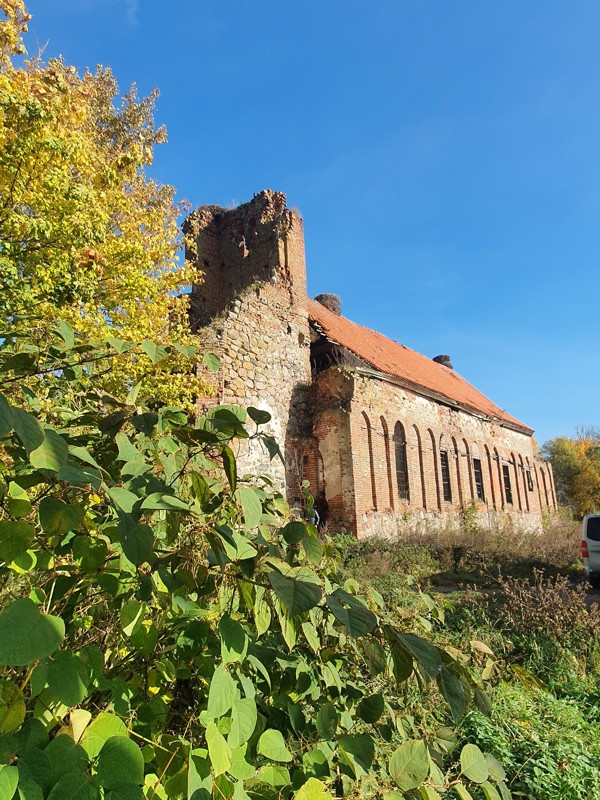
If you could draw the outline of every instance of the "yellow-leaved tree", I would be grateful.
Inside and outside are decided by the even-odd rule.
[[[194,338],[189,331],[185,287],[199,279],[193,268],[180,258],[183,244],[179,224],[184,205],[175,201],[173,187],[161,185],[148,176],[155,145],[165,141],[165,129],[156,127],[153,117],[155,94],[139,100],[134,87],[120,100],[113,74],[105,67],[81,75],[60,58],[45,62],[39,57],[26,59],[22,38],[29,19],[22,0],[0,0],[4,17],[0,22],[0,311],[4,320],[20,319],[40,331],[64,319],[82,335],[98,340],[116,336],[121,340],[146,343],[115,360],[101,378],[105,389],[116,392],[138,382],[162,402],[188,404],[201,387],[192,367]],[[150,342],[176,344],[166,354]]]

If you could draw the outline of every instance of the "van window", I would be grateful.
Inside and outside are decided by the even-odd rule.
[[[596,516],[588,519],[586,529],[586,534],[588,539],[594,541],[600,541],[600,516]]]

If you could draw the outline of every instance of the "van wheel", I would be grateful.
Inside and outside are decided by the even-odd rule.
[[[589,575],[589,581],[592,588],[596,589],[600,589],[600,575],[595,574],[593,575]]]

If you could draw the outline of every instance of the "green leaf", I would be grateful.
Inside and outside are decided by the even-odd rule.
[[[213,721],[210,721],[207,726],[205,735],[210,759],[213,772],[216,776],[220,775],[227,771],[231,765],[231,749]]]
[[[107,493],[111,500],[117,508],[126,513],[129,514],[138,509],[141,504],[141,498],[129,490],[122,487],[111,487]]]
[[[461,800],[473,800],[473,797],[467,789],[462,783],[454,784],[454,790],[460,799]]]
[[[287,610],[292,618],[300,614],[308,611],[319,603],[322,597],[322,592],[320,587],[314,583],[307,581],[285,576],[275,571],[268,572],[268,578],[273,589]]]
[[[25,720],[26,710],[25,701],[21,690],[18,685],[10,682],[5,682],[0,684],[0,734],[10,734],[18,730]]]
[[[96,779],[100,785],[107,789],[117,789],[120,785],[127,784],[141,785],[144,781],[144,760],[140,749],[131,739],[121,736],[114,736],[107,740],[100,751],[97,762],[96,771]]]
[[[119,539],[124,554],[131,563],[137,566],[144,563],[153,561],[154,553],[154,537],[152,529],[147,525],[136,523],[129,517],[122,517],[118,527]]]
[[[107,342],[120,354],[127,352],[135,347],[135,343],[127,342],[117,338],[108,338]]]
[[[486,781],[481,784],[481,788],[485,796],[486,800],[501,800],[501,797],[494,785],[488,781]]]
[[[203,355],[203,360],[204,364],[208,367],[210,371],[215,372],[220,368],[220,361],[218,357],[211,353],[207,353]]]
[[[185,502],[176,496],[158,492],[150,495],[145,499],[141,505],[141,510],[157,510],[178,511],[189,512],[191,507]]]
[[[219,718],[228,712],[232,707],[234,702],[239,696],[238,688],[233,678],[223,665],[219,665],[214,671],[209,688],[207,711],[207,717],[210,719]]]
[[[307,535],[302,539],[302,543],[307,559],[314,564],[319,564],[323,556],[324,549],[323,544],[319,539],[311,535]]]
[[[11,766],[0,765],[0,800],[13,800],[14,795],[19,781],[19,775],[17,767]]]
[[[208,757],[208,751],[203,748],[197,748],[189,751],[187,790],[187,796],[188,800],[209,800],[212,795],[212,780],[210,764]]]
[[[317,714],[315,721],[318,735],[323,739],[328,740],[333,738],[337,730],[339,720],[339,716],[333,704],[328,701],[322,705]]]
[[[464,714],[468,699],[468,692],[465,686],[449,667],[442,666],[438,679],[441,692],[449,705],[455,722],[459,722]]]
[[[485,757],[489,772],[490,778],[496,782],[503,781],[506,779],[506,772],[501,762],[491,754],[485,752]]]
[[[151,412],[144,412],[146,413],[138,414],[132,417],[131,422],[134,428],[147,436],[151,436],[159,420],[158,414]]]
[[[228,773],[240,781],[247,780],[255,776],[255,768],[247,759],[248,745],[243,745],[231,751],[231,764],[228,770]]]
[[[489,769],[484,755],[476,745],[468,743],[464,746],[460,755],[461,773],[474,782],[480,784],[486,781],[489,776]]]
[[[68,707],[76,706],[81,703],[88,693],[89,673],[85,664],[73,653],[64,650],[56,653],[54,657],[49,659],[47,667],[47,677],[49,688],[55,698]]]
[[[99,489],[102,483],[102,477],[100,471],[92,467],[86,466],[82,468],[68,464],[58,469],[58,478],[72,486],[85,486],[90,485],[95,489]]]
[[[338,744],[341,749],[344,759],[353,772],[357,779],[369,772],[375,756],[375,745],[373,739],[370,735],[364,733],[360,734],[341,736],[338,741]]]
[[[37,606],[30,599],[19,599],[9,604],[0,614],[0,665],[13,666],[20,666],[31,665],[36,661],[54,652],[60,646],[65,634],[64,622],[61,618],[49,615],[42,614]]]
[[[3,395],[0,395],[0,437],[5,435],[13,429],[13,417],[11,408],[6,399]]]
[[[291,521],[283,527],[281,532],[286,542],[291,545],[295,545],[301,541],[308,535],[308,531],[304,523],[299,521]]]
[[[29,452],[33,451],[41,445],[44,440],[44,431],[39,421],[33,415],[18,408],[12,406],[11,410],[14,429],[25,448]]]
[[[0,521],[0,559],[8,564],[26,553],[35,537],[35,529],[27,523],[9,520]]]
[[[87,755],[83,749],[75,743],[74,739],[69,735],[65,734],[60,734],[54,737],[47,746],[44,751],[48,757],[50,764],[49,782],[54,786],[65,774],[73,772],[84,773],[88,765],[88,760]],[[72,726],[73,720],[72,715],[70,715],[70,721]]]
[[[244,486],[240,486],[236,491],[235,495],[237,500],[241,505],[244,517],[244,522],[247,529],[252,529],[258,525],[262,516],[262,505],[260,500],[256,493],[252,488]]]
[[[398,786],[403,792],[417,788],[427,778],[429,771],[429,756],[425,741],[409,739],[397,748],[390,759],[389,767],[390,773]]]
[[[265,764],[259,771],[256,777],[259,782],[267,784],[276,788],[281,787],[288,786],[291,782],[289,771],[286,767],[278,764]]]
[[[228,743],[234,749],[248,742],[254,731],[258,719],[256,703],[254,699],[250,698],[235,698],[233,705],[231,719],[231,728],[228,737]]]
[[[66,440],[55,431],[50,428],[46,428],[44,434],[44,439],[40,446],[30,452],[29,456],[30,462],[35,469],[46,470],[57,473],[61,468],[67,464],[68,458],[68,446]]]
[[[168,355],[168,351],[166,347],[147,339],[144,339],[141,344],[143,350],[150,359],[153,364],[157,364]]]
[[[280,731],[273,729],[267,729],[261,736],[258,742],[257,752],[270,760],[280,762],[291,762],[292,756],[285,743],[283,736]]]
[[[246,655],[248,648],[248,638],[243,627],[239,622],[232,620],[229,615],[224,615],[221,619],[219,625],[219,631],[221,638],[221,655],[223,664],[227,664],[237,662],[242,662]]]
[[[125,401],[126,405],[130,405],[135,406],[137,401],[138,396],[144,382],[143,379],[136,383],[128,393]]]
[[[86,727],[80,743],[82,747],[88,755],[90,759],[94,759],[100,752],[106,742],[111,738],[116,736],[127,737],[127,728],[120,718],[110,713],[102,712]]]
[[[413,634],[401,634],[395,631],[395,634],[400,643],[404,646],[419,663],[428,678],[436,678],[441,671],[442,665],[441,656],[439,650],[427,641]]]
[[[11,481],[8,488],[9,499],[8,500],[8,511],[11,517],[18,518],[28,516],[32,510],[32,506],[27,493],[18,483]]]
[[[72,541],[72,547],[73,557],[80,566],[83,572],[91,573],[96,571],[103,565],[108,553],[108,548],[105,541],[87,536],[76,536]]]
[[[376,626],[378,622],[376,615],[367,608],[364,605],[359,599],[339,588],[325,598],[327,605],[337,620],[347,629],[351,636],[356,637],[365,635],[371,632]]]
[[[57,534],[61,536],[72,530],[76,530],[80,526],[85,514],[85,509],[78,505],[68,504],[57,498],[53,497],[46,497],[41,500],[38,509],[40,523],[45,532],[49,534]]]
[[[379,721],[384,711],[385,704],[383,696],[380,692],[363,698],[358,705],[357,710],[358,716],[364,721],[369,724],[374,724]]]
[[[237,470],[235,457],[232,450],[229,447],[225,446],[222,451],[222,455],[223,467],[230,486],[231,490],[235,491],[237,483]]]
[[[109,791],[105,796],[105,800],[144,800],[145,796],[140,786],[132,784],[125,784]],[[156,795],[157,799],[159,796],[157,793]]]
[[[83,773],[78,771],[71,771],[63,775],[55,785],[49,795],[47,800],[65,800],[66,797],[70,800],[98,800],[99,796],[97,789]]]
[[[512,800],[512,794],[508,787],[504,781],[498,781],[498,787],[502,800]]]
[[[247,408],[248,414],[253,421],[258,425],[267,424],[271,419],[271,414],[267,411],[258,409],[252,406]]]
[[[65,321],[58,322],[57,331],[58,333],[68,348],[73,348],[75,341],[75,333],[73,328],[70,324]]]
[[[312,777],[306,781],[294,795],[295,800],[331,800],[332,796],[326,786],[326,785],[316,778]]]

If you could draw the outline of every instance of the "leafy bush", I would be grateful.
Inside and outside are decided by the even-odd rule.
[[[399,626],[375,591],[359,596],[356,582],[342,580],[334,546],[318,538],[315,527],[296,518],[267,479],[239,479],[234,452],[235,443],[249,439],[278,458],[277,444],[260,430],[270,415],[256,409],[216,408],[192,426],[183,410],[149,403],[134,386],[125,402],[94,389],[94,370],[111,355],[134,347],[118,340],[97,344],[81,341],[65,323],[43,343],[6,331],[0,349],[0,370],[13,394],[0,398],[0,797],[127,800],[140,797],[197,800],[296,797],[302,800],[353,795],[396,799],[417,789],[422,797],[433,798],[452,783],[467,798],[468,787],[479,786],[492,798],[495,786],[508,797],[499,769],[472,743],[452,757],[454,737],[446,723],[460,719],[471,700],[485,709],[489,703],[465,658]],[[438,697],[428,725],[420,726],[409,708],[413,697]]]

